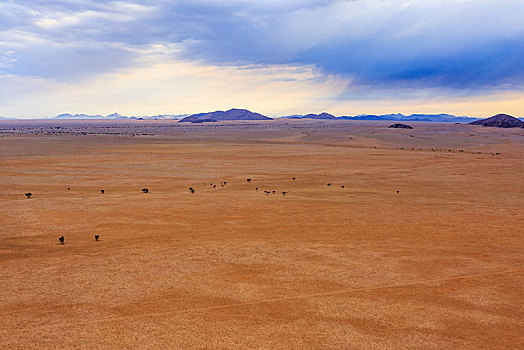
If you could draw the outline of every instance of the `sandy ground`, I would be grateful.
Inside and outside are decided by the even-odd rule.
[[[101,122],[66,122],[69,131],[56,135],[58,121],[39,124],[9,122],[0,126],[0,342],[1,349],[160,349],[516,349],[524,347],[524,156],[524,129],[507,130],[449,124],[413,123],[415,130],[393,130],[380,123],[324,123],[306,122],[177,127],[167,122],[119,123],[115,134],[90,131],[111,129]],[[65,245],[57,241],[64,234]],[[140,192],[146,186],[151,193]]]

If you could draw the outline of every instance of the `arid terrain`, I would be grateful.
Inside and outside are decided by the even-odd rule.
[[[524,340],[524,129],[503,129],[440,123],[410,123],[414,130],[388,129],[391,123],[327,121],[264,121],[192,125],[166,121],[4,121],[0,122],[0,349],[470,349],[523,349]],[[57,240],[63,234],[65,245]]]

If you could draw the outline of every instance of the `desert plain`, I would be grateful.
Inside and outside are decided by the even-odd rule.
[[[163,121],[1,121],[0,128],[0,349],[524,349],[524,129],[503,129],[441,123],[411,123],[413,130],[389,129],[384,122],[283,121],[218,123],[197,125]]]

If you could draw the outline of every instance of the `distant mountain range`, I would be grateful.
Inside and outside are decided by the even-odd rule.
[[[472,118],[465,116],[458,116],[447,114],[412,114],[408,116],[399,113],[399,114],[372,115],[345,116],[339,118],[341,119],[350,120],[375,120],[398,121],[414,121],[437,122],[470,122],[473,120],[477,120],[477,118]]]
[[[324,112],[320,114],[315,114],[299,115],[287,116],[281,118],[292,119],[338,119],[334,115]]]
[[[283,117],[281,118],[294,119],[329,119],[352,120],[368,120],[401,121],[415,121],[438,122],[470,122],[478,119],[462,116],[456,116],[448,114],[413,114],[408,116],[401,114],[372,115],[366,114],[354,116],[346,116],[336,117],[328,113],[322,113],[320,114],[296,115]]]
[[[401,121],[414,122],[418,121],[425,122],[444,122],[467,123],[481,119],[464,116],[457,116],[449,114],[414,114],[408,115],[400,114],[386,114],[380,115],[368,114],[364,114],[352,116],[345,116],[337,117],[331,114],[324,112],[319,114],[291,115],[271,118],[258,113],[252,112],[246,109],[231,109],[226,111],[220,111],[192,114],[181,114],[177,115],[167,114],[148,116],[126,116],[115,113],[105,116],[101,115],[73,114],[65,113],[56,116],[50,119],[77,120],[86,120],[95,119],[110,120],[119,119],[142,120],[178,120],[182,122],[200,123],[226,121],[288,119],[340,120],[373,121]],[[1,120],[16,119],[14,118],[0,117]],[[517,120],[522,121],[522,119],[514,118]]]
[[[197,123],[210,122],[244,120],[271,120],[273,119],[262,115],[258,113],[255,113],[245,109],[231,109],[227,111],[219,111],[204,113],[195,114],[184,118],[179,121],[182,122],[186,122]]]
[[[74,114],[65,113],[56,116],[51,119],[67,119],[71,120],[94,119],[122,119],[145,120],[170,119],[180,119],[188,116],[187,114],[179,115],[165,115],[143,116],[124,116],[117,113],[110,114],[106,116],[100,115],[75,114]]]

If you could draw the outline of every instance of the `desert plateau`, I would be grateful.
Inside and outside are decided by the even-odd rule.
[[[524,130],[447,123],[409,122],[413,129],[394,129],[382,121],[270,120],[185,124],[170,120],[90,120],[0,120],[0,349],[515,349],[524,348],[524,181]]]

